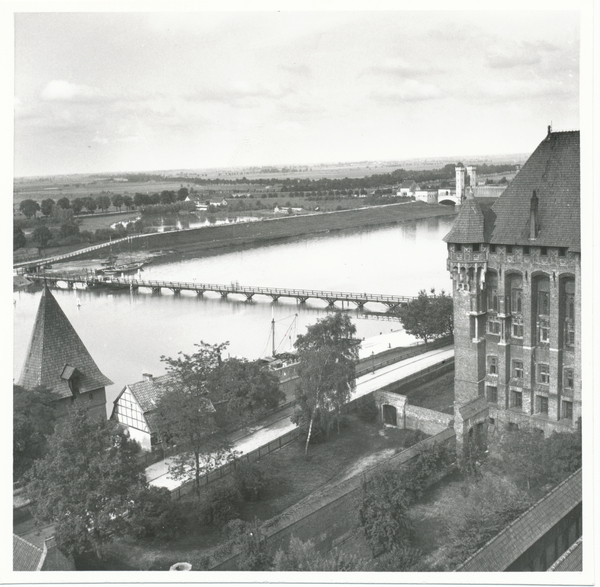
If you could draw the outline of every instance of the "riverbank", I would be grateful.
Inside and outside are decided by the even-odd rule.
[[[429,205],[422,202],[410,202],[402,204],[395,204],[351,210],[267,219],[258,222],[246,223],[238,223],[156,234],[113,245],[113,253],[137,251],[141,253],[146,252],[168,257],[175,255],[182,257],[212,255],[264,245],[268,243],[289,241],[297,238],[348,230],[362,229],[393,225],[404,221],[457,215],[457,210],[453,207],[438,205]],[[93,251],[79,258],[93,258],[98,256],[98,251]]]

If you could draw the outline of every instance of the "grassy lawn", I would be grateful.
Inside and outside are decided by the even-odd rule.
[[[454,372],[452,371],[434,380],[409,390],[403,390],[402,394],[407,396],[410,404],[416,406],[438,411],[444,413],[453,414],[454,390]]]
[[[237,502],[238,517],[247,521],[259,520],[264,521],[275,516],[324,485],[344,478],[345,474],[355,473],[372,463],[374,456],[388,457],[402,449],[407,432],[366,423],[351,415],[339,436],[334,432],[326,442],[310,446],[307,459],[304,455],[304,447],[302,442],[293,443],[260,461],[261,468],[272,480],[262,499],[256,502]],[[140,570],[167,570],[172,563],[185,561],[190,562],[197,569],[202,556],[214,547],[226,541],[224,534],[214,527],[207,525],[197,525],[178,539],[164,544],[128,539],[119,539],[110,546],[106,559],[102,564],[86,562],[87,569]],[[213,491],[231,485],[232,479],[226,478],[209,486]],[[191,494],[182,499],[192,511],[197,498]]]

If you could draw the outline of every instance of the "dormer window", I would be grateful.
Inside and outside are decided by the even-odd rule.
[[[480,250],[480,244],[477,243],[472,245],[473,249],[473,252],[479,252]]]

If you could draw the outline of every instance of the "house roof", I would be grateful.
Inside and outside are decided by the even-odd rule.
[[[465,199],[460,208],[459,214],[450,231],[443,240],[447,242],[458,243],[477,243],[486,242],[492,230],[495,218],[495,214],[491,208],[473,197],[472,193],[468,190]]]
[[[70,397],[74,394],[69,385],[70,380],[76,381],[79,392],[85,392],[111,385],[112,381],[102,374],[83,343],[56,300],[45,284],[38,309],[25,361],[18,384],[27,389],[43,386],[53,390],[59,398]]]
[[[413,180],[404,180],[400,186],[401,189],[411,188],[415,183],[415,181]]]
[[[466,243],[488,242],[494,244],[552,246],[569,248],[574,251],[580,251],[580,164],[579,131],[550,132],[537,148],[510,184],[489,209],[482,202],[466,200],[451,230],[444,238],[445,242]],[[538,198],[538,209],[537,222],[540,232],[535,240],[530,240],[530,214],[531,200],[534,189]]]
[[[555,488],[487,543],[456,570],[460,572],[503,572],[523,553],[540,539],[568,513],[582,501],[582,470],[579,469]]]
[[[38,571],[41,567],[45,558],[45,554],[43,550],[34,545],[17,535],[13,533],[13,571]]]
[[[568,132],[550,132],[533,153],[511,183],[492,207],[497,217],[490,243],[550,246],[566,247],[580,252],[580,131]],[[538,217],[539,233],[534,242],[529,240],[530,201],[535,189],[538,199]]]

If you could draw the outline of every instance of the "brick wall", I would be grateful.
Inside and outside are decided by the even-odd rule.
[[[453,416],[425,408],[411,405],[407,403],[405,406],[405,427],[409,429],[420,430],[425,433],[431,435],[438,434],[452,426],[453,420]]]

